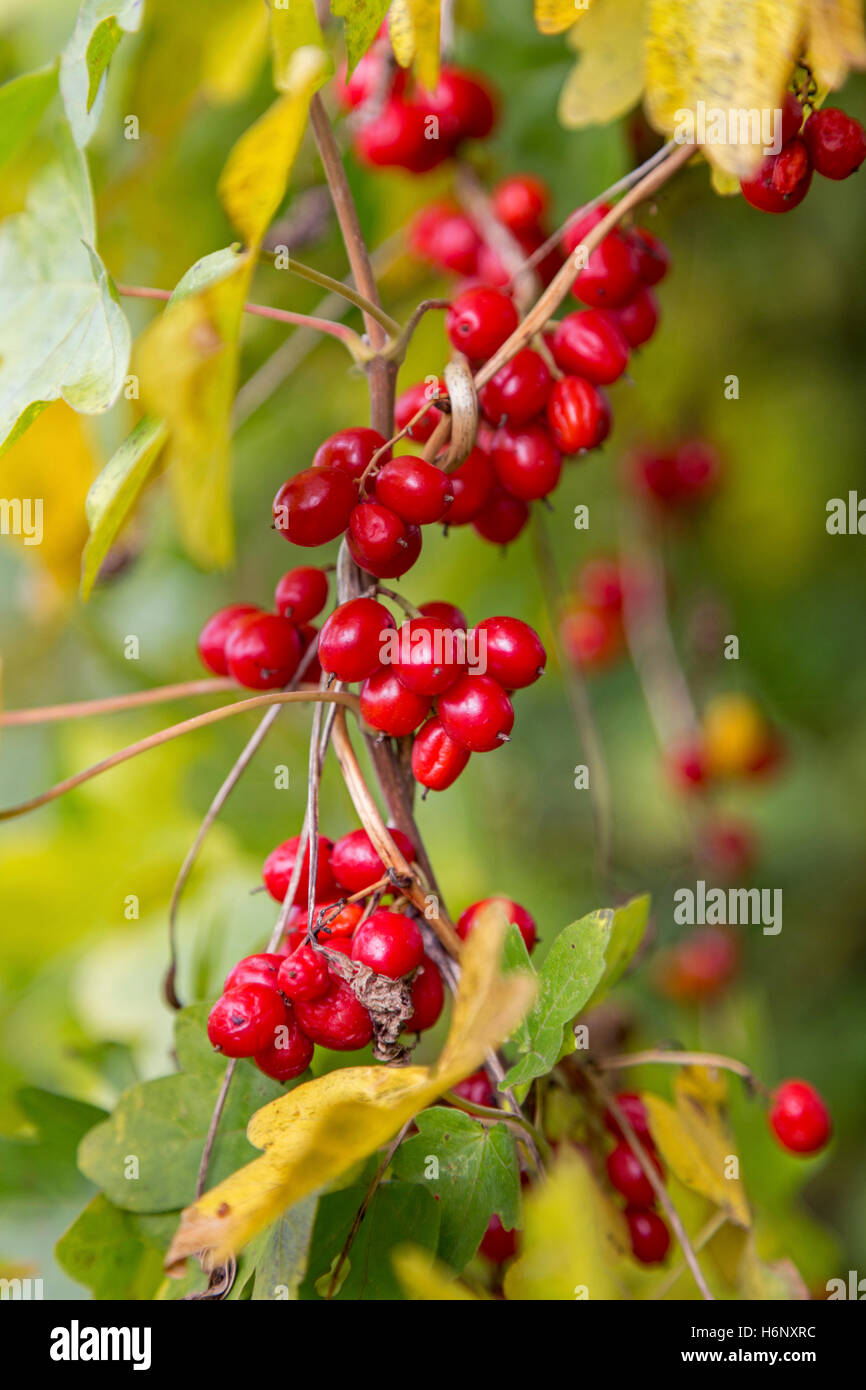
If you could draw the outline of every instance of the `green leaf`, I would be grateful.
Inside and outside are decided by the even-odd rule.
[[[348,63],[348,74],[352,72],[359,61],[370,47],[374,40],[389,8],[390,0],[332,0],[331,9],[334,15],[343,19]]]
[[[269,0],[274,85],[279,91],[291,86],[290,74],[294,56],[301,48],[318,48],[326,59],[326,72],[323,65],[323,82],[333,69],[333,64],[327,51],[318,19],[314,0],[290,0],[290,4],[277,7],[273,0]]]
[[[124,32],[130,33],[139,30],[144,8],[144,0],[83,0],[74,30],[60,58],[60,89],[66,113],[76,143],[81,149],[86,146],[95,131],[103,107],[108,66]]]
[[[136,1085],[124,1093],[110,1118],[90,1131],[82,1140],[78,1154],[79,1167],[119,1208],[137,1213],[172,1211],[182,1207],[193,1198],[202,1151],[226,1063],[209,1048],[204,1031],[205,1008],[198,1006],[180,1013],[175,1037],[180,1073]],[[258,1071],[252,1063],[240,1062],[236,1068],[210,1160],[208,1186],[213,1186],[255,1155],[245,1136],[248,1119],[255,1110],[284,1093],[284,1088]]]
[[[0,87],[0,168],[27,142],[34,132],[57,89],[57,63],[20,76]]]
[[[445,1264],[459,1273],[474,1255],[493,1213],[498,1214],[507,1229],[514,1229],[520,1222],[520,1190],[519,1167],[514,1140],[505,1125],[486,1126],[472,1117],[452,1108],[435,1107],[422,1111],[416,1119],[419,1134],[404,1142],[394,1158],[394,1174],[409,1182],[421,1183],[436,1197],[442,1214],[437,1255]],[[434,1167],[431,1160],[438,1162],[438,1177],[427,1176]]]
[[[175,1217],[171,1214],[156,1216],[137,1216],[113,1206],[102,1194],[97,1194],[55,1246],[55,1254],[59,1264],[71,1277],[91,1289],[94,1299],[147,1300],[152,1298],[163,1281],[163,1256],[171,1238]]]
[[[85,505],[90,534],[82,556],[81,598],[85,601],[89,597],[103,561],[134,505],[148,478],[166,440],[168,431],[164,422],[146,415],[121,445],[89,489]]]
[[[59,1195],[75,1195],[87,1188],[75,1166],[76,1150],[83,1135],[105,1117],[105,1111],[74,1099],[34,1088],[25,1088],[17,1094],[18,1105],[34,1129],[34,1136],[24,1138],[0,1138],[0,1198],[12,1194],[18,1202],[33,1198],[56,1200]]]
[[[630,901],[614,910],[613,922],[605,955],[605,967],[603,975],[589,1002],[594,1007],[622,977],[643,939],[649,919],[651,901],[649,895],[643,895]]]
[[[46,403],[62,397],[77,412],[92,414],[106,411],[119,395],[127,371],[130,348],[130,330],[111,281],[93,248],[95,236],[92,196],[85,158],[62,133],[58,157],[32,184],[26,211],[10,218],[0,227],[0,439],[7,448]]]
[[[436,1249],[440,1217],[439,1208],[432,1194],[417,1183],[387,1182],[378,1188],[372,1199],[352,1245],[339,1289],[330,1301],[364,1301],[401,1300],[404,1296],[391,1262],[391,1252],[404,1244],[408,1233],[416,1245],[432,1252]],[[301,1289],[301,1299],[310,1300],[319,1297],[317,1285],[332,1268],[341,1251],[368,1189],[358,1184],[321,1198],[315,1226],[308,1273]]]
[[[532,963],[523,936],[515,923],[509,923],[503,953],[503,973],[508,974],[524,971],[537,979],[537,973]],[[525,1019],[518,1024],[510,1039],[523,1051],[531,1045]]]
[[[190,295],[197,293],[219,283],[234,273],[243,259],[243,253],[238,242],[230,246],[208,254],[194,263],[177,284],[167,304],[173,305],[181,302]]]
[[[298,1291],[307,1271],[311,1244],[319,1199],[313,1194],[301,1200],[287,1211],[270,1227],[251,1242],[242,1255],[244,1274],[254,1273],[253,1301],[294,1300],[298,1298]]]

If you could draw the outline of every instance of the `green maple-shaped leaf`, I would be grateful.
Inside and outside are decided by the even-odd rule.
[[[421,1184],[394,1181],[382,1184],[375,1192],[337,1279],[332,1301],[387,1301],[403,1299],[404,1295],[391,1263],[391,1253],[405,1242],[409,1233],[416,1245],[430,1252],[435,1252],[440,1220],[439,1204]],[[332,1273],[368,1188],[360,1183],[323,1197],[319,1204],[307,1274],[300,1291],[301,1299],[308,1300],[325,1297],[330,1286]]]
[[[27,210],[6,220],[0,227],[0,442],[7,448],[51,401],[61,398],[80,413],[93,414],[108,410],[120,393],[128,367],[131,340],[129,327],[107,272],[96,253],[93,201],[86,161],[61,128],[57,158],[37,177],[30,189]]]
[[[97,1194],[55,1246],[55,1254],[59,1264],[74,1279],[91,1289],[95,1299],[143,1300],[152,1298],[163,1281],[163,1258],[173,1230],[175,1215],[135,1215],[112,1205],[102,1194]]]

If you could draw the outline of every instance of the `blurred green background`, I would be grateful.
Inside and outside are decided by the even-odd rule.
[[[826,1157],[803,1164],[774,1149],[755,1106],[738,1105],[744,1182],[765,1209],[778,1250],[794,1254],[813,1290],[862,1261],[866,1247],[864,957],[866,751],[864,538],[826,535],[826,501],[863,486],[862,385],[866,365],[863,174],[839,185],[819,180],[795,216],[775,219],[713,194],[705,165],[687,170],[659,199],[650,225],[671,245],[675,268],[662,288],[663,328],[612,393],[616,428],[601,453],[567,468],[547,524],[566,583],[585,559],[617,550],[624,454],[630,442],[699,432],[725,454],[724,486],[705,512],[665,535],[674,632],[698,699],[723,688],[751,691],[783,733],[790,755],[777,779],[726,793],[720,805],[752,822],[762,847],[751,882],[784,891],[784,931],[775,938],[747,928],[743,975],[720,1004],[697,1013],[660,1000],[645,961],[618,993],[631,1046],[675,1039],[742,1057],[767,1081],[804,1074],[825,1093],[837,1135]],[[245,716],[161,749],[0,830],[0,1129],[12,1145],[33,1131],[19,1088],[39,1086],[108,1108],[131,1080],[168,1071],[171,1016],[162,1001],[167,905],[175,875],[214,792],[254,726]],[[301,557],[270,529],[271,496],[330,432],[366,421],[366,385],[336,344],[318,346],[237,430],[235,471],[236,566],[224,576],[199,572],[180,550],[163,484],[151,485],[122,543],[122,562],[83,608],[73,591],[91,460],[103,463],[134,421],[127,404],[81,426],[78,454],[40,442],[35,459],[54,531],[51,574],[41,552],[0,537],[0,634],[6,708],[84,699],[198,677],[195,638],[205,617],[230,600],[268,603],[277,577]],[[197,74],[169,41],[173,6],[156,2],[142,35],[124,40],[112,70],[107,111],[91,151],[103,257],[117,281],[171,287],[196,258],[233,240],[213,190],[229,148],[270,99],[264,61],[234,99],[217,104],[192,98]],[[483,895],[505,893],[530,907],[545,939],[603,899],[594,877],[589,799],[572,785],[581,752],[555,663],[545,679],[519,697],[516,737],[496,758],[476,757],[455,788],[422,804],[419,822],[452,914]],[[301,827],[309,714],[284,713],[211,834],[180,909],[183,999],[211,998],[229,964],[267,938],[274,914],[266,895],[252,894],[265,853]],[[635,163],[629,123],[575,135],[557,127],[556,98],[572,60],[562,41],[536,35],[527,3],[507,3],[482,34],[460,33],[457,57],[489,73],[505,97],[500,131],[474,158],[485,180],[528,169],[550,182],[557,222]],[[687,851],[690,808],[666,779],[635,673],[626,660],[590,682],[613,785],[616,895],[650,889],[654,899],[654,951],[675,939],[673,889],[695,882]],[[410,600],[452,599],[475,621],[490,613],[513,612],[552,637],[528,531],[504,556],[466,527],[444,538],[428,528],[421,560],[400,586]],[[20,800],[202,704],[5,732],[0,749],[0,805]],[[72,1172],[72,1148],[48,1175],[12,1163],[0,1179],[0,1262],[43,1274],[48,1297],[84,1293],[53,1264],[50,1247],[88,1197],[89,1186]],[[376,247],[397,235],[413,209],[447,189],[449,176],[369,175],[346,159],[368,241]],[[48,0],[38,6],[1,5],[0,81],[50,60],[68,36],[77,6]],[[397,238],[381,280],[387,309],[403,320],[422,296],[448,291],[404,255]],[[442,368],[446,345],[440,315],[428,315],[401,373],[401,388]],[[263,266],[254,285],[257,300],[309,312],[318,298],[310,286]],[[287,338],[285,328],[255,320],[245,323],[242,378],[251,378]],[[697,616],[710,612],[741,640],[738,664],[694,647]],[[322,789],[322,829],[334,838],[355,825],[349,800],[330,765]],[[45,154],[38,139],[12,166],[0,194],[2,216],[23,207],[29,175]],[[300,256],[341,277],[347,269],[333,222]],[[287,216],[322,176],[308,140],[296,167]],[[866,117],[866,82],[850,81],[841,104]],[[138,145],[116,136],[129,111],[152,133]],[[153,317],[151,305],[126,305],[137,331]],[[0,495],[14,487],[12,454],[0,463]],[[590,532],[573,530],[576,503],[590,504]],[[289,766],[290,789],[275,789],[274,768]],[[739,376],[739,400],[725,400],[725,377]],[[126,636],[138,636],[140,660],[124,659]],[[141,904],[138,920],[124,916],[130,894]],[[787,1200],[806,1181],[802,1206]]]

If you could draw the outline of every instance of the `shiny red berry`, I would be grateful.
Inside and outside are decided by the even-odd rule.
[[[625,1214],[629,1230],[632,1252],[636,1259],[642,1264],[655,1264],[664,1260],[670,1245],[670,1233],[663,1219],[657,1212],[637,1207],[628,1207]]]
[[[680,942],[660,958],[657,973],[658,986],[662,993],[675,1000],[690,1003],[707,1001],[717,997],[725,991],[738,972],[741,954],[740,942],[731,927],[696,926],[687,939]]]
[[[866,132],[859,121],[836,108],[823,108],[812,113],[805,125],[803,134],[813,166],[821,176],[834,180],[845,179],[857,171],[866,158]]]
[[[432,92],[420,90],[414,100],[425,117],[436,116],[439,123],[439,138],[449,152],[465,139],[485,139],[493,130],[496,120],[496,103],[491,88],[484,78],[461,69],[446,65],[441,68],[439,82]]]
[[[455,1094],[475,1105],[491,1108],[496,1107],[496,1096],[486,1071],[480,1068],[451,1088]]]
[[[446,329],[451,345],[474,361],[485,361],[501,346],[517,327],[519,313],[510,297],[499,290],[481,286],[465,290],[454,299],[446,313]]]
[[[228,1057],[248,1057],[273,1045],[277,1028],[286,1022],[286,1007],[275,988],[260,985],[250,984],[226,992],[216,1001],[209,1014],[207,1029],[209,1039],[214,1047]]]
[[[421,549],[421,532],[416,524],[405,522],[392,510],[378,502],[364,502],[355,507],[350,516],[347,534],[347,544],[352,557],[361,568],[377,578],[392,578],[401,576],[410,569],[417,559]]]
[[[356,489],[350,477],[339,468],[323,466],[304,470],[288,480],[277,493],[273,506],[274,526],[289,542],[311,548],[325,543],[344,533],[357,497]]]
[[[383,666],[366,679],[360,693],[360,707],[363,720],[373,728],[392,737],[403,737],[415,731],[429,714],[431,702],[430,696],[417,694],[402,684],[390,666]]]
[[[430,696],[438,695],[448,689],[466,668],[466,642],[464,629],[451,627],[440,618],[426,616],[408,620],[400,627],[392,661],[392,669],[400,681],[410,690],[418,694]]]
[[[318,685],[322,675],[322,669],[318,657],[318,645],[319,629],[311,624],[304,624],[298,629],[302,644],[302,660],[304,667],[302,682],[309,685]],[[310,659],[303,662],[311,645],[314,650]]]
[[[609,402],[603,390],[581,376],[563,376],[555,383],[547,404],[546,418],[554,443],[563,453],[571,455],[598,447],[609,435],[612,420]]]
[[[628,366],[629,352],[628,343],[615,315],[601,310],[590,309],[566,315],[557,326],[550,341],[554,359],[561,370],[585,378],[596,385],[610,384],[620,377]]]
[[[626,1142],[619,1142],[607,1157],[606,1164],[607,1173],[612,1186],[624,1196],[629,1203],[637,1207],[649,1207],[655,1202],[655,1191],[649,1179],[644,1172],[638,1159]],[[648,1151],[654,1165],[660,1176],[662,1172],[659,1160],[652,1152]]]
[[[313,458],[313,468],[338,468],[356,482],[361,477],[372,458],[387,443],[382,435],[369,427],[356,427],[340,431],[331,436],[320,445]],[[381,457],[387,458],[391,455],[387,453]]]
[[[441,1014],[444,1006],[445,992],[441,974],[435,963],[425,954],[411,985],[411,1001],[414,1011],[405,1024],[405,1031],[417,1033],[423,1032],[434,1026]]]
[[[355,137],[355,151],[362,162],[374,167],[401,167],[413,173],[427,172],[449,155],[450,150],[434,139],[428,139],[424,112],[416,105],[399,97],[390,97],[379,114],[361,126]]]
[[[463,940],[467,939],[476,926],[482,913],[494,906],[501,909],[505,914],[508,922],[517,926],[529,953],[533,950],[537,940],[537,929],[535,921],[531,914],[517,902],[506,897],[495,896],[473,903],[461,914],[457,924],[457,934]]]
[[[482,675],[476,676],[466,675],[457,680],[438,700],[438,713],[447,735],[471,752],[493,751],[507,740],[514,723],[514,712],[510,699],[501,685],[490,676]]]
[[[447,509],[442,519],[445,525],[452,526],[467,524],[475,519],[488,502],[495,484],[495,474],[488,454],[481,447],[474,447],[464,462],[448,475],[454,500]]]
[[[497,218],[513,232],[532,230],[540,224],[549,209],[550,194],[545,182],[530,174],[517,174],[504,179],[495,189],[492,196],[493,210]]]
[[[524,528],[528,520],[529,510],[525,501],[512,495],[501,486],[497,484],[491,492],[485,504],[472,520],[473,527],[483,538],[495,544],[506,545],[516,538]]]
[[[307,623],[320,612],[327,602],[328,594],[328,575],[321,569],[310,566],[302,566],[291,570],[284,574],[278,582],[275,592],[275,604],[278,614],[289,618],[298,625]]]
[[[428,721],[417,734],[413,743],[411,760],[412,772],[417,782],[431,790],[442,791],[451,786],[469,763],[470,753],[447,735],[440,719],[436,717]]]
[[[647,343],[655,333],[660,317],[660,312],[657,298],[649,288],[643,286],[626,304],[616,311],[618,322],[631,348],[635,349]]]
[[[507,690],[522,689],[532,684],[543,674],[546,663],[546,651],[537,633],[529,624],[510,616],[494,616],[485,619],[475,627],[482,662],[486,663],[485,672]]]
[[[314,1044],[300,1028],[292,1012],[283,1029],[278,1030],[277,1039],[274,1044],[256,1053],[253,1059],[260,1071],[278,1081],[285,1082],[301,1074],[308,1068],[314,1053]]]
[[[260,611],[254,605],[234,604],[219,610],[209,619],[200,632],[197,645],[199,655],[204,665],[217,675],[225,677],[228,673],[225,652],[225,648],[228,637],[233,628],[238,621]]]
[[[331,852],[331,871],[342,889],[351,894],[359,893],[371,887],[381,879],[386,872],[385,866],[365,829],[357,829],[336,841]],[[389,833],[404,857],[411,863],[415,857],[415,848],[407,836],[396,827],[389,827]]]
[[[624,596],[622,572],[619,565],[615,561],[603,558],[596,558],[585,563],[580,571],[579,583],[580,595],[590,607],[618,614],[622,611]]]
[[[517,1232],[504,1228],[499,1216],[494,1213],[491,1217],[479,1247],[479,1251],[490,1260],[497,1264],[501,1264],[512,1258],[516,1252],[517,1246]]]
[[[430,524],[441,519],[453,498],[448,475],[435,464],[416,457],[402,456],[386,463],[377,474],[375,482],[376,499],[404,521],[417,524]]]
[[[346,684],[366,679],[383,665],[388,633],[396,630],[396,624],[389,610],[372,598],[364,597],[347,601],[334,610],[322,627],[318,641],[318,653],[322,668]]]
[[[614,229],[606,235],[602,242],[589,255],[572,288],[573,296],[593,308],[614,308],[626,302],[638,289],[640,282],[640,264],[638,252],[632,239],[619,229]],[[611,210],[608,204],[602,204],[570,226],[562,239],[567,254],[573,254],[589,234]]]
[[[455,630],[460,629],[467,630],[468,624],[465,615],[459,607],[446,601],[439,601],[435,600],[419,605],[419,611],[422,616],[433,618],[443,623],[445,627]]]
[[[348,109],[356,109],[383,89],[386,81],[390,83],[390,89],[396,94],[400,94],[406,86],[407,76],[405,71],[391,64],[388,52],[377,43],[363,55],[349,77],[343,68],[338,94],[342,105]],[[394,67],[389,73],[389,65]]]
[[[328,990],[331,978],[326,958],[308,942],[304,942],[288,956],[280,958],[280,967],[277,981],[279,990],[292,1002],[309,1001],[323,997]]]
[[[351,958],[380,974],[396,980],[416,970],[424,958],[423,938],[418,925],[406,915],[379,907],[359,927],[352,941]]]
[[[277,973],[282,962],[282,957],[273,953],[257,953],[241,959],[232,969],[226,977],[223,988],[224,992],[250,984],[260,985],[273,989],[277,987]]]
[[[512,496],[525,501],[537,500],[550,494],[558,485],[562,468],[562,456],[545,424],[536,423],[519,427],[507,425],[498,430],[493,442],[491,457],[494,469],[501,485]]]
[[[803,1080],[793,1079],[781,1084],[774,1094],[769,1114],[771,1128],[782,1145],[790,1151],[799,1154],[812,1154],[823,1148],[829,1140],[832,1128],[830,1114],[821,1096],[813,1086]]]
[[[561,622],[561,634],[566,653],[578,668],[599,668],[609,665],[620,652],[623,645],[623,630],[618,615],[577,603],[566,612]]]
[[[415,217],[410,225],[408,236],[409,248],[417,255],[443,269],[467,277],[474,276],[482,243],[479,233],[468,217],[448,204],[434,203],[422,209]]]
[[[741,190],[748,203],[757,209],[772,214],[781,214],[789,212],[798,206],[808,193],[812,177],[812,166],[805,143],[800,137],[795,137],[777,154],[764,158],[751,178],[740,181]]]
[[[395,424],[397,431],[405,429],[424,404],[429,406],[426,412],[410,429],[407,437],[419,443],[426,442],[433,434],[442,416],[433,402],[437,400],[447,400],[448,394],[443,380],[436,382],[431,380],[419,383],[409,388],[400,395],[395,403]]]
[[[302,642],[297,628],[289,619],[272,614],[254,613],[233,624],[226,642],[225,655],[229,673],[240,684],[252,689],[260,690],[280,688],[289,683],[299,664],[302,653]]]
[[[493,424],[517,426],[526,424],[543,411],[553,386],[553,380],[547,365],[540,354],[526,347],[519,352],[495,374],[479,393],[480,404],[487,417]]]
[[[645,228],[635,226],[630,234],[638,257],[638,267],[641,280],[647,286],[653,286],[665,279],[670,267],[670,254],[664,243]]]
[[[274,848],[264,862],[262,872],[263,881],[271,897],[279,903],[283,902],[288,888],[300,844],[301,836],[294,836]],[[331,901],[339,897],[339,888],[332,874],[329,861],[333,843],[329,838],[320,835],[317,862],[315,890],[315,901],[320,902]],[[308,898],[310,848],[309,843],[305,849],[299,882],[292,901],[298,905],[306,905]]]
[[[328,904],[323,906],[328,915],[328,920],[325,926],[319,933],[319,939],[332,947],[336,938],[351,938],[364,912],[364,904],[360,902],[348,902],[343,905],[335,916],[330,916],[335,904]],[[306,914],[302,920],[306,927]]]
[[[653,1147],[653,1143],[646,1108],[640,1096],[632,1092],[623,1092],[616,1095],[615,1099],[638,1138],[644,1146]],[[618,1139],[625,1139],[618,1120],[610,1110],[605,1110],[603,1117],[605,1128]]]
[[[373,1027],[369,1012],[357,999],[350,986],[344,981],[334,976],[326,994],[320,999],[298,1003],[294,1007],[295,1016],[301,1029],[314,1043],[336,1051],[354,1051],[364,1046],[372,1039]]]

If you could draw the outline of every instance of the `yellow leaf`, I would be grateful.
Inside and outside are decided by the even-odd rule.
[[[682,1184],[713,1202],[727,1213],[730,1220],[743,1227],[750,1227],[751,1216],[740,1178],[726,1175],[732,1167],[731,1160],[736,1158],[732,1139],[725,1126],[720,1109],[725,1083],[714,1079],[701,1069],[687,1068],[675,1081],[675,1107],[653,1093],[644,1093],[642,1097],[648,1112],[651,1130],[658,1149],[667,1165]]]
[[[405,1291],[408,1299],[415,1301],[474,1301],[487,1300],[489,1295],[476,1293],[469,1288],[426,1251],[414,1246],[401,1246],[392,1253],[392,1264],[398,1279]]]
[[[560,95],[558,111],[560,122],[569,129],[604,123],[622,116],[639,101],[644,83],[644,0],[595,0],[593,7],[582,24],[569,34],[568,42],[581,56],[566,80]]]
[[[845,82],[849,68],[866,68],[866,37],[864,27],[862,0],[813,0],[807,11],[807,48],[814,75],[820,87],[838,88]]]
[[[275,86],[278,90],[292,92],[295,87],[294,63],[296,54],[302,49],[315,49],[320,53],[323,72],[322,81],[333,71],[333,65],[327,52],[318,19],[314,0],[291,0],[288,5],[277,7],[272,0],[268,0]]]
[[[214,103],[233,103],[245,95],[255,78],[267,46],[267,23],[261,0],[233,0],[215,23],[212,11],[200,22],[198,34],[201,44],[202,92]],[[177,5],[173,11],[173,19],[177,22]]]
[[[407,68],[414,63],[415,72],[421,84],[429,90],[435,88],[439,79],[441,28],[440,0],[394,0],[388,14],[389,35],[396,59],[402,67]]]
[[[0,462],[0,517],[3,538],[22,546],[24,552],[40,568],[40,581],[49,581],[36,599],[51,607],[60,595],[76,589],[81,557],[88,534],[85,499],[98,467],[84,420],[61,400],[48,404],[31,425],[6,452]]]
[[[307,120],[310,99],[328,75],[328,64],[321,49],[305,46],[293,53],[286,78],[286,90],[256,122],[244,132],[231,151],[219,181],[218,192],[227,214],[249,247],[258,247],[285,194],[288,176],[300,146]]]
[[[504,1291],[509,1301],[570,1301],[587,1298],[593,1301],[619,1299],[623,1294],[615,1277],[616,1259],[629,1247],[622,1215],[598,1188],[585,1161],[573,1147],[562,1145],[548,1177],[523,1195],[524,1226],[518,1255],[505,1274]]]
[[[534,15],[536,26],[541,34],[556,35],[568,29],[590,10],[594,0],[535,0]]]
[[[760,135],[758,118],[750,126],[743,114],[773,112],[779,108],[800,47],[807,0],[648,0],[647,81],[646,104],[650,121],[669,136],[683,129],[686,117],[699,127],[702,110],[708,129],[715,113],[735,113],[738,117],[724,142],[710,140],[702,146],[712,164],[739,177],[752,172],[766,142]]]
[[[461,977],[449,1035],[440,1058],[434,1067],[363,1066],[343,1068],[306,1083],[257,1112],[248,1124],[248,1138],[265,1152],[186,1209],[166,1259],[167,1268],[179,1267],[188,1255],[201,1252],[208,1265],[225,1260],[303,1196],[330,1183],[355,1163],[387,1143],[412,1116],[479,1066],[511,1032],[532,1003],[536,986],[527,974],[501,975],[500,963],[506,927],[493,913],[478,922],[461,956]]]

